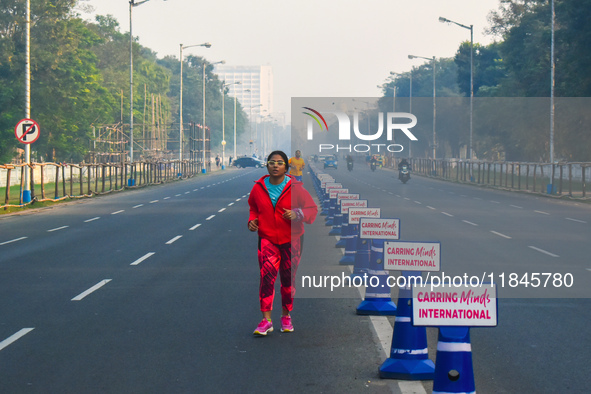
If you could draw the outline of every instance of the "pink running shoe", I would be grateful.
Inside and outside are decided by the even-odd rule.
[[[291,321],[291,316],[289,315],[287,316],[282,316],[281,319],[281,332],[293,332],[294,330],[294,328]]]
[[[253,333],[255,335],[262,336],[266,336],[268,332],[272,332],[273,330],[272,322],[267,320],[268,319],[263,319],[259,324]]]

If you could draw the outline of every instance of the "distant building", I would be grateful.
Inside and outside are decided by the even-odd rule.
[[[273,114],[273,74],[271,66],[236,66],[217,64],[213,70],[220,80],[225,80],[228,86],[230,96],[235,96],[248,116],[252,116],[251,122],[255,122],[259,115],[265,116]],[[232,83],[240,81],[242,84],[232,84]]]

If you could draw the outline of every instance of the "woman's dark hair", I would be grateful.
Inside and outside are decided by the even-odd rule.
[[[272,152],[271,152],[268,157],[267,160],[268,162],[270,160],[272,156],[276,155],[280,155],[285,163],[286,169],[287,171],[289,168],[288,158],[287,156],[283,151],[277,150]]]

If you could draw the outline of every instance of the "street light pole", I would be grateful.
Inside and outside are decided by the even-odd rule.
[[[31,115],[30,106],[31,99],[30,74],[30,27],[31,23],[30,14],[30,0],[27,0],[26,5],[26,42],[25,65],[25,119],[30,119]],[[24,172],[24,185],[22,193],[22,197],[23,203],[27,203],[31,202],[31,195],[29,179],[29,168],[26,168]],[[30,165],[30,144],[25,144],[25,163]]]
[[[467,26],[439,16],[439,21],[443,23],[452,23],[460,27],[470,30],[470,89],[470,114],[469,137],[469,146],[468,159],[472,161],[473,155],[473,99],[474,95],[473,82],[473,50],[474,46],[473,39],[473,25]],[[471,171],[471,165],[470,168]]]
[[[202,173],[206,174],[206,162],[205,164],[206,156],[205,150],[206,146],[205,140],[206,138],[206,98],[205,94],[206,78],[205,80],[206,72],[205,74],[206,63],[204,59],[202,67],[202,73],[203,97],[202,95],[203,101],[203,114],[202,118],[203,136],[203,143],[202,162],[203,164]],[[224,60],[216,62],[210,64],[210,65],[221,64],[225,64]]]
[[[183,151],[182,147],[183,139],[183,50],[191,47],[202,46],[209,48],[211,47],[211,44],[207,42],[207,43],[193,45],[183,46],[183,44],[180,44],[180,88],[179,97],[180,101],[179,108],[179,120],[180,124],[179,129],[179,161],[183,161],[182,151]]]
[[[432,61],[433,73],[433,151],[432,156],[433,154],[433,160],[437,159],[436,158],[436,148],[437,144],[436,135],[436,57],[429,58],[420,56],[408,55],[408,58],[411,59],[419,58],[428,60]]]
[[[224,80],[222,83],[222,134],[223,132],[222,139],[222,169],[225,169],[225,147],[226,143],[225,138],[225,87],[232,85],[239,84],[242,82],[238,81],[233,83],[227,84]],[[236,108],[235,110],[236,103],[234,103],[234,151],[235,153],[236,135],[236,128],[235,124],[236,118],[236,114],[235,116]]]

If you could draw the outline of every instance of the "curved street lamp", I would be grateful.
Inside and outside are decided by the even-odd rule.
[[[206,132],[206,102],[205,89],[206,85],[205,74],[206,64],[204,60],[202,67],[202,78],[203,92],[202,90],[203,98],[203,114],[202,118],[203,138],[203,143],[202,162],[203,164],[202,173],[206,174],[206,162],[205,164],[206,156],[205,150],[206,146],[205,142]],[[225,59],[220,61],[209,64],[213,66],[217,64],[225,64]]]
[[[210,48],[212,43],[206,42],[207,43],[193,45],[183,46],[183,44],[180,44],[180,87],[179,98],[180,102],[179,107],[179,120],[180,124],[179,131],[179,161],[183,160],[182,152],[183,150],[182,146],[183,140],[183,49],[200,46]]]
[[[433,160],[437,159],[436,158],[436,149],[437,145],[436,134],[436,57],[434,56],[431,58],[419,56],[412,55],[408,55],[408,59],[414,59],[418,58],[427,60],[432,61],[433,75],[433,151],[432,156],[433,154]]]
[[[473,33],[473,25],[467,26],[445,18],[439,16],[439,22],[444,23],[451,23],[463,28],[470,30],[471,42],[470,46],[471,50],[470,55],[470,114],[469,137],[469,148],[468,159],[472,161],[473,143],[473,98],[474,94],[473,89]],[[470,168],[471,171],[471,165]]]

